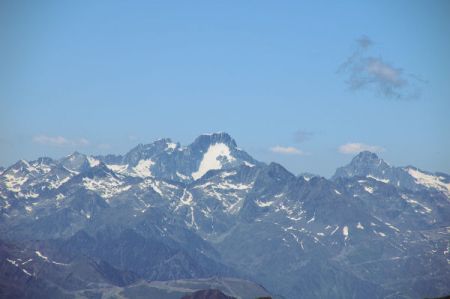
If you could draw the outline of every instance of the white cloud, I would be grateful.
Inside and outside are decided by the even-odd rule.
[[[304,155],[305,153],[301,150],[294,147],[285,147],[277,145],[273,147],[269,150],[275,153],[291,155]]]
[[[89,141],[85,138],[73,139],[69,139],[65,137],[61,136],[59,136],[37,135],[33,137],[33,142],[36,143],[44,145],[57,146],[63,147],[64,146],[85,146],[89,145]]]
[[[362,151],[368,151],[377,153],[378,152],[382,152],[386,150],[382,147],[374,145],[369,145],[361,143],[346,143],[348,144],[341,145],[338,149],[340,153],[347,154],[354,154],[358,153]]]

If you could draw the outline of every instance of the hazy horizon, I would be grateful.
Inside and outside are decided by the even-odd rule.
[[[343,166],[347,165],[353,158],[363,151],[373,152],[369,149],[364,149],[359,152],[350,154],[346,156],[347,160],[341,165],[337,165],[335,169],[331,173],[326,175],[307,170],[299,172],[295,172],[291,169],[290,169],[288,164],[283,164],[283,162],[267,161],[259,160],[268,164],[272,162],[275,162],[280,164],[295,175],[300,175],[306,173],[317,175],[324,177],[329,178],[334,174],[336,169]],[[193,140],[187,144],[181,144],[180,142],[169,137],[165,137],[150,141],[152,142],[137,143],[124,152],[117,153],[109,152],[105,154],[110,154],[123,155],[130,150],[139,145],[146,144],[150,144],[161,139],[169,139],[173,142],[180,143],[181,146],[188,146]],[[51,156],[45,155],[29,159],[31,160],[35,160],[42,157],[49,157],[56,160],[69,156],[76,152],[90,156],[96,156],[97,154],[93,153],[85,152],[75,149],[75,150],[67,154],[60,156]],[[235,140],[239,148],[240,148],[258,160],[257,155],[249,152],[245,149],[240,147],[238,142]],[[204,135],[208,135],[218,133],[224,133],[228,134],[227,132],[220,131],[216,132],[210,132],[201,134],[198,136]],[[386,162],[391,163],[383,158],[383,152],[375,154],[379,155],[377,156]],[[404,165],[392,165],[395,166],[401,167],[406,166],[417,166],[410,164],[406,164]],[[13,164],[5,166],[7,167]],[[427,170],[426,168],[421,170]],[[234,139],[232,135],[230,136]]]
[[[450,173],[449,103],[450,51],[450,5],[445,0],[429,3],[417,1],[362,3],[355,2],[319,4],[287,2],[282,5],[268,2],[176,4],[140,1],[131,3],[115,2],[59,2],[21,3],[4,1],[0,5],[0,55],[0,122],[1,166],[8,166],[21,159],[34,159],[41,156],[61,157],[76,150],[87,154],[124,153],[137,144],[167,137],[186,145],[201,133],[219,131],[228,132],[241,147],[257,159],[266,162],[276,161],[295,173],[310,172],[329,177],[337,167],[344,165],[360,150],[372,150],[394,166],[413,165],[425,170]]]

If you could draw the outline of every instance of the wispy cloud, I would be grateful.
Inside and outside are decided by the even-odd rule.
[[[374,43],[369,37],[364,36],[356,40],[357,48],[347,60],[338,68],[338,73],[343,74],[347,77],[346,82],[351,90],[359,90],[366,89],[374,91],[377,94],[387,98],[406,99],[417,98],[420,94],[419,84],[424,82],[415,75],[406,73],[403,69],[395,66],[391,63],[387,62],[381,57],[374,57],[369,54],[369,50],[373,47]]]
[[[277,145],[269,149],[273,152],[275,153],[289,155],[304,155],[305,153],[301,150],[297,148],[293,147],[285,147]]]
[[[70,139],[62,136],[55,136],[41,135],[37,135],[33,137],[33,142],[36,143],[44,145],[55,146],[63,147],[64,146],[85,146],[89,145],[89,141],[85,138],[74,139]]]
[[[313,138],[315,134],[314,133],[314,132],[302,130],[297,130],[294,134],[294,141],[298,143],[302,143],[307,141]]]
[[[376,153],[385,151],[386,150],[382,147],[375,145],[369,145],[362,143],[348,143],[342,145],[338,148],[339,152],[345,154],[354,154],[358,153],[362,151],[367,151],[374,152]]]

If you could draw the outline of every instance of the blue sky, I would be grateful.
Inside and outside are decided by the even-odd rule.
[[[450,3],[446,1],[316,1],[312,2],[290,1],[66,1],[1,1],[0,6],[0,165],[7,166],[22,158],[31,159],[41,156],[61,157],[75,150],[90,154],[107,153],[123,153],[138,143],[147,143],[161,137],[169,137],[186,145],[201,133],[219,131],[229,132],[241,147],[260,160],[279,162],[295,173],[307,171],[329,176],[337,167],[347,163],[359,149],[372,149],[393,165],[414,165],[426,170],[450,172],[450,83]]]

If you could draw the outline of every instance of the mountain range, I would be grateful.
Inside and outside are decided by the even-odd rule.
[[[149,144],[140,144],[123,155],[90,156],[76,152],[59,160],[44,157],[31,161],[22,160],[0,171],[0,298],[168,298],[201,298],[198,292],[208,292],[219,298],[252,298],[269,296],[276,298],[420,298],[450,295],[450,175],[443,173],[433,173],[411,166],[401,167],[391,166],[374,153],[362,151],[329,179],[309,174],[295,175],[276,163],[267,164],[250,157],[226,132],[200,135],[188,147],[164,138]]]

